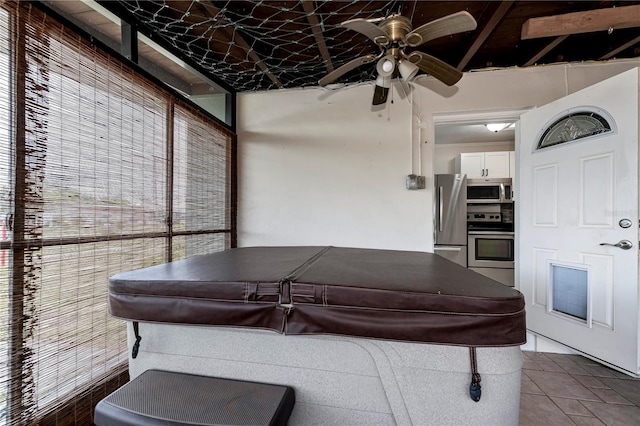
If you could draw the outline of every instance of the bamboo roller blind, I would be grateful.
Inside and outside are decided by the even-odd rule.
[[[235,171],[232,164],[235,135],[209,116],[133,71],[130,67],[92,45],[27,2],[1,2],[0,17],[0,237],[3,250],[0,256],[0,412],[6,413],[6,424],[91,424],[93,405],[115,386],[123,383],[127,359],[125,322],[109,317],[107,310],[107,278],[114,273],[230,248],[234,213],[232,190]]]

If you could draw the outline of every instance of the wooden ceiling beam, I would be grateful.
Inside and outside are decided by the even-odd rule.
[[[606,54],[599,58],[599,60],[607,60],[621,52],[635,45],[636,44],[640,43],[640,36],[639,36],[622,45]]]
[[[268,67],[255,51],[235,29],[235,26],[233,22],[224,17],[220,10],[209,1],[203,1],[199,3],[213,16],[220,16],[220,19],[231,24],[224,29],[231,41],[237,44],[240,48],[246,52],[249,57],[279,89],[284,87],[280,80],[271,72],[269,71]]]
[[[327,69],[327,72],[331,72],[335,69],[332,64],[331,57],[329,52],[322,32],[320,28],[320,22],[315,12],[315,8],[313,0],[302,0],[302,6],[305,12],[310,26],[315,39],[316,44],[320,52]]]
[[[457,67],[461,72],[464,68],[490,35],[498,24],[502,19],[515,1],[511,0],[506,0],[501,2],[501,3],[488,22],[484,27]]]
[[[530,66],[534,64],[541,58],[553,49],[568,37],[568,35],[563,35],[565,36],[560,36],[556,38],[528,61],[523,66]]]
[[[617,29],[636,27],[640,26],[640,5],[632,5],[605,9],[601,9],[528,19],[522,27],[521,36],[523,40],[536,38],[575,34],[609,30],[610,28]]]

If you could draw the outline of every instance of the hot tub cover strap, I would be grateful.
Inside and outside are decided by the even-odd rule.
[[[481,377],[477,368],[476,347],[470,347],[470,354],[471,366],[472,378],[471,383],[469,389],[470,396],[473,401],[478,402],[481,397],[481,387],[480,383],[481,381]]]
[[[132,325],[135,338],[135,341],[132,348],[132,357],[133,359],[137,358],[142,338],[139,333],[139,322],[137,321],[133,321]]]

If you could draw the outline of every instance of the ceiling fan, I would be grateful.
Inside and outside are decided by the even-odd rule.
[[[358,18],[346,21],[339,25],[361,33],[373,41],[380,49],[380,53],[366,55],[352,60],[331,72],[318,81],[320,86],[325,86],[335,81],[343,75],[357,67],[377,61],[376,67],[377,75],[373,101],[373,105],[379,105],[386,102],[389,89],[391,85],[391,79],[399,75],[407,82],[414,78],[420,70],[431,75],[450,86],[456,84],[462,76],[462,72],[441,60],[423,52],[415,51],[408,53],[405,49],[416,47],[437,38],[462,32],[474,30],[477,25],[475,19],[467,11],[461,11],[427,23],[413,30],[410,19],[399,14],[395,14],[385,18],[373,19],[364,19]]]

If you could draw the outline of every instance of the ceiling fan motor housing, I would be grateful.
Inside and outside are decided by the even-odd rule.
[[[404,38],[408,33],[412,31],[412,25],[410,20],[406,17],[399,15],[395,15],[383,21],[378,26],[387,34],[389,39],[386,44],[392,43],[396,44],[404,40]]]
[[[399,15],[395,15],[381,22],[378,26],[387,34],[387,37],[379,36],[375,41],[383,49],[388,60],[393,60],[396,66],[395,62],[400,61],[403,56],[403,52],[404,48],[407,44],[407,39],[415,40],[422,37],[417,34],[410,34],[413,29],[409,18]],[[415,76],[415,71],[411,73]],[[409,36],[406,40],[407,33]],[[377,70],[380,74],[380,69]],[[399,73],[395,72],[396,76]]]

